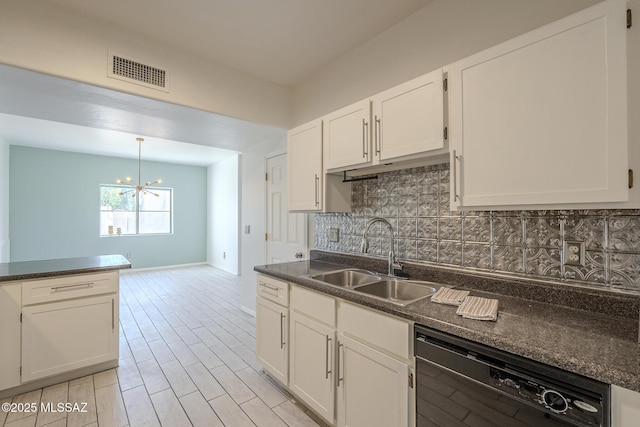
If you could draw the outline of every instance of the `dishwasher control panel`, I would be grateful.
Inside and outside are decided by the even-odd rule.
[[[552,412],[580,422],[586,425],[600,426],[602,403],[585,395],[579,397],[574,393],[559,386],[539,381],[535,381],[528,377],[515,372],[511,372],[498,368],[490,367],[491,386],[507,394],[523,400],[532,405],[539,405]]]

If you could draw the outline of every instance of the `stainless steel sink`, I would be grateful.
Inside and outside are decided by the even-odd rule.
[[[385,278],[377,282],[356,287],[354,290],[374,297],[380,298],[400,305],[405,305],[431,295],[436,292],[440,286],[429,282],[407,280],[389,279]]]
[[[337,286],[346,287],[353,287],[360,286],[381,281],[381,277],[369,271],[360,269],[343,269],[334,271],[310,275],[309,278],[320,281]]]

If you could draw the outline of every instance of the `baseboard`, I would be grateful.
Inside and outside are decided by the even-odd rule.
[[[256,312],[253,310],[252,310],[245,306],[241,305],[240,307],[241,311],[242,311],[252,316],[252,317],[256,317]]]
[[[114,368],[118,367],[119,360],[114,360],[78,369],[68,372],[33,381],[8,389],[0,391],[0,399],[26,393],[35,390],[86,376]]]
[[[159,266],[139,268],[124,269],[120,270],[121,274],[133,273],[134,272],[147,271],[158,270],[178,268],[194,266],[203,265],[210,265],[205,262],[199,262],[197,263],[192,263],[173,265]]]
[[[231,270],[215,264],[210,262],[208,262],[206,263],[212,267],[213,267],[226,272],[233,275],[238,276],[240,276],[240,274],[237,269],[235,270]]]

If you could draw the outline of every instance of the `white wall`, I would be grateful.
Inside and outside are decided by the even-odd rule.
[[[9,233],[9,177],[10,173],[9,164],[9,143],[0,137],[0,263],[9,262],[10,258]]]
[[[242,300],[242,309],[251,313],[255,312],[255,292],[256,274],[252,267],[256,266],[265,264],[265,185],[265,157],[270,153],[286,149],[286,136],[281,139],[269,141],[243,153],[242,158],[242,207],[241,236],[241,248]],[[250,226],[250,234],[245,233],[245,226]]]
[[[319,70],[294,89],[292,104],[292,117],[294,126],[316,118],[393,86],[451,63],[496,44],[599,2],[599,0],[481,0],[436,0],[379,35]]]
[[[208,264],[233,274],[239,274],[239,231],[240,209],[240,169],[241,155],[236,155],[228,159],[219,162],[209,167],[207,177],[208,208],[207,259]]]
[[[34,0],[2,1],[0,17],[0,62],[19,67],[91,84],[255,122],[285,128],[289,126],[290,88],[270,83],[190,54],[150,40],[141,35],[76,14],[49,2]],[[109,50],[131,59],[167,68],[170,72],[171,92],[167,93],[107,77],[108,54]]]

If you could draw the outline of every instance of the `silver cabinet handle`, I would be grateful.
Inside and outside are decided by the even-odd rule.
[[[329,343],[333,340],[328,336],[330,335],[326,335],[326,346],[325,353],[326,357],[325,370],[325,379],[329,379],[329,374],[333,373],[332,372],[329,368],[329,363],[330,353],[329,351],[330,347]]]
[[[112,305],[111,309],[112,313],[112,331],[116,330],[115,329],[115,300],[116,299],[112,298]]]
[[[375,135],[376,155],[380,155],[381,151],[381,147],[382,143],[381,138],[381,119],[379,119],[376,114],[375,119]]]
[[[283,349],[285,344],[286,344],[284,338],[284,324],[285,314],[281,313],[280,322],[281,341],[280,346],[281,344],[281,349]]]
[[[456,155],[456,150],[453,150],[453,154],[452,152],[453,157],[452,161],[453,167],[453,185],[454,197],[454,201],[456,201],[460,200],[460,197],[458,192],[457,175],[457,163],[460,159],[460,156]]]
[[[363,148],[363,158],[367,159],[368,155],[368,148],[369,136],[368,138],[369,133],[368,128],[369,130],[369,125],[364,118],[362,119],[363,125],[363,134],[362,138]]]
[[[343,349],[343,344],[338,341],[338,350],[337,367],[338,377],[337,384],[338,388],[340,385],[340,381],[341,383],[344,379],[340,374],[342,365],[340,356],[341,352],[342,347]]]
[[[318,207],[319,205],[319,178],[317,174],[315,174],[315,206]]]
[[[277,293],[279,290],[279,288],[278,287],[263,283],[260,284],[260,285],[267,289],[274,291]]]
[[[51,288],[51,292],[67,291],[82,288],[90,288],[94,286],[94,282],[89,282],[87,283],[77,284],[60,286],[54,287]]]

